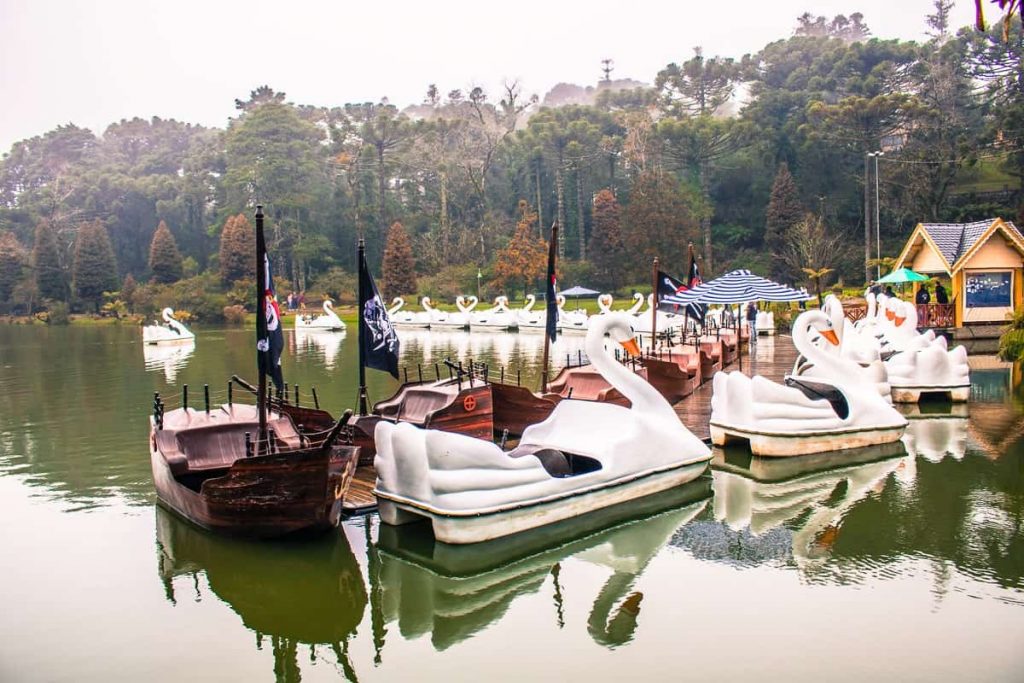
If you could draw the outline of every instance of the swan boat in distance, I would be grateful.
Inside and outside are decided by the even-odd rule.
[[[426,310],[418,312],[403,309],[405,302],[402,297],[395,297],[392,302],[393,306],[388,312],[389,319],[395,327],[406,328],[417,328],[422,329],[430,327],[432,320],[432,314],[430,310]],[[429,304],[429,298],[426,298],[427,303]]]
[[[526,305],[522,308],[514,311],[517,319],[518,327],[521,332],[544,332],[546,328],[546,307],[536,310],[533,309],[536,302],[536,296],[529,293],[526,297]]]
[[[589,317],[585,310],[579,309],[567,312],[564,309],[566,302],[565,296],[561,294],[556,294],[556,300],[558,311],[557,331],[567,334],[575,334],[586,335],[588,330],[589,322]]]
[[[334,311],[331,299],[325,299],[322,305],[324,313],[320,315],[298,314],[295,318],[295,329],[307,331],[326,331],[333,332],[344,331],[346,327],[345,323],[340,319]]]
[[[441,328],[456,329],[468,329],[472,313],[478,302],[477,296],[460,296],[456,297],[456,306],[459,312],[449,312],[431,308],[426,310],[430,311],[431,319],[430,325],[431,329]],[[425,310],[430,303],[429,297],[423,305]]]
[[[485,311],[479,311],[471,315],[469,325],[471,331],[484,329],[499,330],[510,330],[517,329],[518,323],[516,314],[508,308],[508,299],[504,296],[500,296],[495,299],[495,306]]]
[[[596,317],[587,334],[586,351],[597,371],[631,402],[632,407],[568,399],[558,403],[546,420],[528,427],[514,450],[507,452],[490,441],[398,423],[379,422],[375,430],[377,483],[375,488],[382,522],[393,526],[429,518],[437,541],[454,544],[476,543],[502,537],[657,493],[691,481],[706,471],[712,452],[681,423],[669,403],[648,383],[618,363],[604,347],[605,333],[630,353],[639,354],[629,316],[619,314]]]
[[[738,442],[747,442],[753,455],[783,457],[883,444],[899,440],[907,426],[907,421],[878,391],[874,384],[859,377],[841,373],[828,377],[787,376],[783,386],[760,376],[749,377],[739,372],[715,374],[710,427],[713,444],[722,446]],[[810,336],[812,327],[828,343],[838,346],[839,340],[830,320],[821,310],[811,310],[801,314],[794,323],[793,342],[803,357],[817,368],[829,368],[837,360],[812,342]]]
[[[179,321],[174,318],[174,310],[168,307],[162,310],[163,325],[155,320],[153,324],[143,326],[143,342],[148,345],[167,344],[181,344],[194,343],[195,335]]]

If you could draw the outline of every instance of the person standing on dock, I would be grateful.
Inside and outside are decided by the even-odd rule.
[[[751,347],[756,346],[757,340],[757,333],[756,324],[758,309],[756,302],[750,302],[747,306],[745,315],[747,323],[749,336],[749,344]]]

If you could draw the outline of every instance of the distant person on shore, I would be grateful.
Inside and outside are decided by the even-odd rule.
[[[949,302],[947,293],[941,282],[936,285],[935,296],[937,304],[948,304]]]
[[[928,290],[927,285],[921,285],[917,293],[915,300],[917,304],[926,304],[930,303],[931,298]]]
[[[892,298],[896,298],[897,296],[893,289],[891,285],[887,285],[885,291],[885,295],[888,297]]]
[[[747,304],[746,313],[746,318],[749,335],[749,342],[750,346],[756,346],[757,340],[756,322],[758,310],[756,302],[751,302]]]
[[[876,297],[882,293],[882,289],[881,285],[876,282],[870,286],[868,291],[872,294],[876,296]]]
[[[305,302],[305,294],[304,290],[299,292],[298,297],[298,301],[299,309],[304,312],[306,311]]]

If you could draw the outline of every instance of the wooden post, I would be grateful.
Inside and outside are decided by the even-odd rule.
[[[187,412],[188,406],[188,385],[184,383],[182,391],[182,405],[183,409]]]
[[[296,407],[300,407],[300,388],[298,384],[294,384],[294,403]]]
[[[208,384],[204,384],[204,399],[205,411],[208,416],[210,412],[210,401],[209,388]]]
[[[652,326],[651,349],[653,350],[657,343],[657,332],[656,325],[657,321],[658,299],[658,281],[659,261],[658,257],[654,257],[653,262],[652,285]]]
[[[319,410],[320,407],[317,393],[315,385],[311,389],[313,401],[314,401],[314,407]]]
[[[257,303],[256,312],[257,317],[256,326],[257,346],[264,344],[268,341],[266,322],[266,306],[265,283],[266,275],[263,206],[258,204],[255,213],[256,235],[256,299]],[[258,368],[257,408],[258,412],[258,432],[256,442],[257,456],[260,442],[266,437],[267,421],[267,412],[266,407],[267,387],[266,376],[262,369]]]

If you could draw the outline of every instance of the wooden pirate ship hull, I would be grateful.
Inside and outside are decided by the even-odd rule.
[[[272,413],[267,425],[274,433],[275,452],[247,457],[246,433],[255,438],[259,428],[255,406],[236,404],[208,412],[180,408],[161,415],[160,423],[151,419],[151,466],[158,499],[163,505],[197,526],[226,535],[260,538],[272,538],[323,533],[338,525],[344,496],[351,480],[358,457],[358,448],[334,444],[325,450],[320,443],[309,444],[297,431],[288,415]]]

